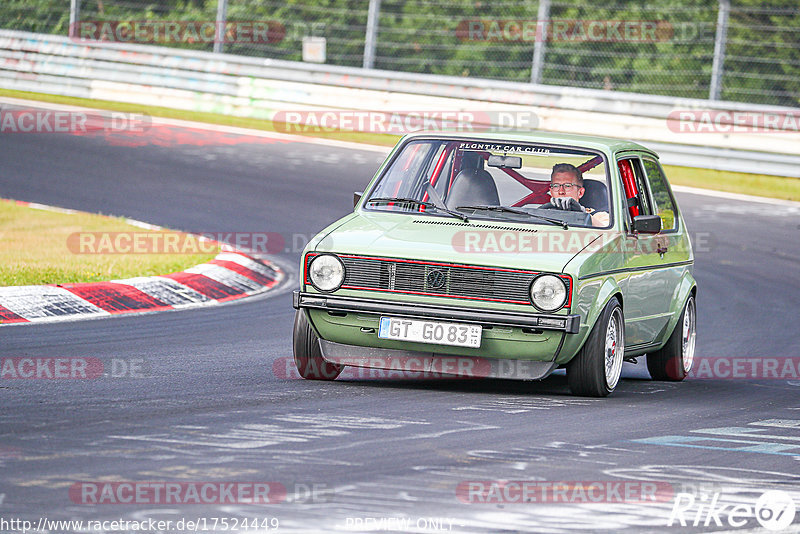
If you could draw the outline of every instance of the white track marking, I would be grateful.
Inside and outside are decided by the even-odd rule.
[[[252,129],[165,118],[152,116],[152,125],[164,125],[192,129],[197,129],[241,135],[266,138],[300,143],[311,144],[388,154],[390,147],[343,141],[326,139]],[[90,108],[6,97],[0,97],[0,102],[14,105],[75,112],[112,113],[108,110]]]
[[[798,208],[800,208],[800,202],[756,196],[727,192],[704,189],[677,185],[670,186],[674,192],[700,195],[750,202],[754,202]],[[784,178],[787,180],[797,180],[794,178]]]

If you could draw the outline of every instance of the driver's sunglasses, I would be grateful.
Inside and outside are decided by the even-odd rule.
[[[579,188],[582,187],[578,184],[572,183],[565,183],[563,184],[551,184],[550,186],[550,190],[555,191],[561,188],[566,192],[570,192],[573,187]]]

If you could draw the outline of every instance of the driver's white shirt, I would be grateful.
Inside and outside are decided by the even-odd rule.
[[[590,214],[593,226],[598,227],[605,227],[609,225],[610,221],[610,213],[603,211],[597,211],[592,208],[586,208],[586,212]]]

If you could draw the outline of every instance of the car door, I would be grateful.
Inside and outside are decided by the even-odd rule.
[[[618,158],[617,163],[628,205],[625,222],[626,228],[624,255],[624,267],[628,273],[624,286],[624,307],[626,330],[626,341],[629,349],[652,343],[666,325],[670,315],[671,292],[669,288],[674,284],[673,275],[666,266],[668,259],[664,252],[668,245],[668,237],[663,234],[646,234],[632,232],[632,220],[635,215],[655,215],[655,209],[645,169],[645,163],[641,154],[626,154]]]
[[[666,326],[673,312],[672,303],[687,269],[690,269],[690,246],[686,229],[683,225],[678,208],[662,166],[654,156],[645,153],[642,157],[650,198],[650,204],[652,213],[659,216],[662,222],[662,230],[656,237],[654,243],[658,257],[657,263],[664,286],[664,292],[660,300],[664,308],[659,312],[663,318],[662,328]],[[678,306],[678,312],[682,311],[682,306]]]

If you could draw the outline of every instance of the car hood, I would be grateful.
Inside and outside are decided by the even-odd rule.
[[[589,244],[600,238],[603,232],[589,228],[572,227],[568,230],[546,224],[521,224],[513,222],[471,219],[468,224],[455,218],[385,213],[366,213],[362,212],[345,219],[317,242],[314,251],[323,252],[425,260],[555,272],[562,272],[567,263]]]

